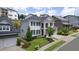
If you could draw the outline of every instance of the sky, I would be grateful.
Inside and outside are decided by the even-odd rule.
[[[24,15],[31,14],[38,14],[36,15],[43,14],[47,14],[51,15],[62,16],[71,15],[75,15],[79,16],[79,7],[19,7],[15,8],[12,8],[16,10],[17,10],[19,14],[26,14]]]

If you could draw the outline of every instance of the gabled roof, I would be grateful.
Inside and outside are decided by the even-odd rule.
[[[68,20],[60,16],[51,16],[57,18],[62,21],[67,22]]]
[[[63,17],[63,18],[71,16],[72,17],[77,17],[79,16],[71,15],[67,15]]]
[[[51,16],[54,17],[58,18],[58,20],[62,21],[62,24],[69,25],[71,24],[68,23],[68,19],[66,19],[60,16]]]
[[[11,19],[7,17],[3,16],[0,16],[0,22],[4,20],[5,20],[9,23],[8,24],[12,25]],[[3,22],[3,24],[4,24],[4,23]]]

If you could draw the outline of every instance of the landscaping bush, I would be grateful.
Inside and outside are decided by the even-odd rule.
[[[58,34],[64,35],[68,35],[70,30],[71,30],[71,28],[65,27],[62,28],[58,30]]]
[[[25,44],[22,45],[22,48],[26,48],[29,47],[30,43],[24,40],[20,40],[23,41],[21,42]]]
[[[26,39],[24,40],[28,41],[31,41],[32,39],[32,33],[30,29],[30,27],[28,27],[27,32],[25,37]]]
[[[38,50],[40,48],[39,44],[35,46],[35,50]]]
[[[21,42],[19,37],[18,36],[16,45],[19,46],[22,44],[19,42]]]
[[[48,27],[47,32],[50,37],[54,32],[56,30],[52,29],[54,28]]]
[[[46,38],[49,42],[50,43],[54,41],[52,38]]]

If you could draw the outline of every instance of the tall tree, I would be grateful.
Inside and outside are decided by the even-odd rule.
[[[20,15],[18,15],[18,19],[25,19],[26,16],[22,14]]]

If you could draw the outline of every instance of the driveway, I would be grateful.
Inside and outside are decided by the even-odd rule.
[[[3,36],[5,37],[0,37],[0,49],[2,49],[8,47],[15,46],[16,44],[16,36]]]
[[[25,50],[17,46],[11,46],[13,47],[9,47],[1,49],[0,50],[1,51],[25,51]]]
[[[60,48],[58,51],[79,51],[79,37],[76,38],[66,45]]]
[[[67,42],[69,42],[76,38],[75,36],[69,36],[57,35],[52,35],[51,37],[53,38],[54,36],[54,38],[63,40]]]

